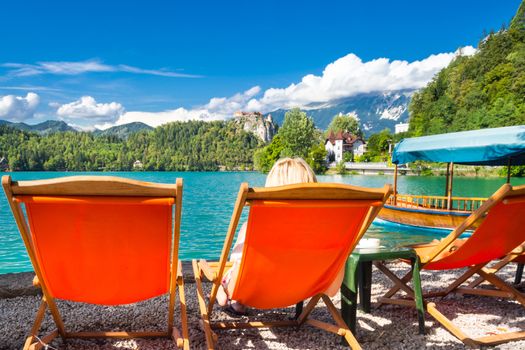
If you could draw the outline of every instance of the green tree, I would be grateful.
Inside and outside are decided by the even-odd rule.
[[[217,122],[189,121],[166,124],[151,131],[141,131],[131,134],[125,139],[111,135],[96,136],[91,133],[79,132],[60,132],[44,135],[27,132],[0,125],[0,156],[6,156],[11,170],[27,170],[114,171],[131,170],[135,160],[140,160],[144,165],[144,170],[217,170],[221,167],[228,169],[253,169],[253,153],[263,145],[256,136],[243,130],[241,126],[233,122]]]
[[[341,162],[337,163],[335,169],[337,173],[338,174],[342,175],[347,174],[347,171],[344,160],[343,162],[342,160]]]
[[[282,139],[283,149],[281,152],[281,157],[292,157],[296,156],[306,159],[311,148],[316,142],[316,134],[314,121],[298,108],[294,108],[286,113],[282,127],[279,129],[278,134]]]
[[[525,124],[525,2],[522,2],[508,29],[503,29],[484,36],[478,47],[478,51],[472,56],[458,56],[445,68],[438,73],[426,87],[414,94],[409,107],[410,117],[410,133],[414,136],[418,136],[449,132]]]
[[[315,145],[310,149],[308,157],[306,160],[312,169],[316,174],[322,174],[327,170],[326,161],[327,152],[325,148],[324,143],[320,143],[317,145]]]
[[[359,122],[356,117],[352,114],[340,114],[335,116],[334,116],[327,129],[327,135],[331,132],[337,133],[338,132],[349,132],[355,135],[362,136],[362,132],[359,125]]]
[[[256,169],[263,172],[268,172],[276,161],[280,158],[281,152],[283,151],[284,147],[281,136],[277,134],[272,140],[270,144],[263,148],[256,151],[254,155],[254,164]]]

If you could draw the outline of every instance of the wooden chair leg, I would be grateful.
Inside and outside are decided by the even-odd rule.
[[[396,294],[400,289],[401,288],[397,285],[395,285],[383,295],[383,298],[390,298]],[[410,270],[406,275],[401,278],[401,280],[405,285],[412,277],[412,270]],[[382,306],[383,304],[382,302],[378,302],[378,307]]]
[[[180,313],[182,331],[182,335],[183,343],[182,348],[185,350],[189,350],[189,334],[187,320],[187,316],[186,303],[184,289],[184,281],[182,276],[179,276],[177,280],[178,287],[179,291]]]
[[[198,262],[194,259],[192,262],[195,280],[197,292],[197,296],[202,320],[202,325],[205,335],[207,345],[207,349],[211,350],[214,349],[217,338],[211,328],[208,312],[208,308],[206,304],[204,295],[202,287],[202,280],[201,282],[202,275],[200,270],[198,266]]]
[[[419,259],[414,260],[416,261],[412,261],[412,267],[410,272],[401,279],[399,278],[391,271],[379,261],[375,261],[374,264],[381,272],[393,282],[395,283],[395,287],[397,291],[402,290],[414,301],[412,305],[416,308],[418,318],[419,334],[425,334],[424,313],[424,303],[421,286]],[[382,297],[379,300],[380,303],[389,303],[389,299],[393,301],[391,293],[394,288],[393,288]],[[409,281],[403,280],[408,276],[412,277],[414,284],[414,289],[410,288],[406,283]],[[400,302],[404,300],[396,300]]]
[[[59,335],[58,330],[56,330],[49,334],[40,338],[37,335],[40,328],[46,312],[48,306],[46,300],[45,302],[45,297],[43,297],[39,308],[36,315],[34,323],[31,329],[30,334],[26,339],[23,349],[26,350],[40,349],[45,346]]]
[[[347,342],[352,349],[361,349],[361,347],[354,335],[349,328],[347,324],[346,324],[329,297],[323,294],[322,298],[329,311],[337,325],[340,329],[344,331],[344,337]]]
[[[318,302],[321,297],[320,293],[311,298],[310,300],[297,319],[297,322],[299,326],[303,324]]]
[[[488,281],[498,288],[503,291],[508,292],[514,295],[514,299],[519,302],[523,306],[525,306],[525,294],[523,294],[515,288],[513,286],[509,285],[502,280],[494,274],[488,273],[483,269],[477,272]]]

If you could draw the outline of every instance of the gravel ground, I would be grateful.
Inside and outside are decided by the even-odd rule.
[[[426,319],[427,335],[418,335],[416,313],[412,308],[394,306],[384,306],[378,309],[374,307],[369,315],[358,310],[358,323],[357,338],[364,349],[465,349],[463,345],[428,315]],[[167,319],[167,300],[164,296],[133,305],[115,307],[107,307],[59,302],[60,309],[68,330],[161,330]],[[442,299],[435,299],[438,308],[472,336],[479,336],[510,331],[525,330],[525,309],[516,302],[494,298],[455,295]],[[219,331],[219,347],[223,349],[348,349],[341,344],[340,337],[308,326],[297,329],[247,330]],[[38,296],[27,296],[0,300],[0,349],[20,349],[32,323],[40,301]],[[69,340],[65,342],[59,339],[52,342],[50,349],[177,349],[168,339],[133,340]],[[192,349],[200,349],[205,347],[204,335],[199,324],[198,304],[196,298],[195,284],[187,282],[185,290],[188,306],[188,319],[190,334],[190,345]],[[460,273],[438,273],[423,272],[422,277],[425,290],[440,288]],[[378,272],[373,271],[372,302],[392,284]],[[262,318],[286,319],[295,312],[290,308],[268,312],[250,311],[250,315]],[[311,315],[320,320],[331,321],[327,309],[320,302]],[[525,341],[502,344],[496,349],[525,349]],[[515,265],[504,270],[501,276],[511,283],[515,270]],[[44,333],[54,328],[51,317],[47,316],[43,325]],[[393,263],[388,266],[400,274],[407,269],[405,265]],[[339,295],[333,299],[336,307],[340,306]],[[223,312],[219,311],[216,316],[229,318]],[[518,287],[525,291],[525,282]]]

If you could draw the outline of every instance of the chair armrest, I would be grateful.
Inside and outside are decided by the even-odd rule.
[[[198,265],[199,269],[209,281],[215,281],[216,277],[217,277],[216,268],[211,267],[206,260],[203,259],[199,260]]]

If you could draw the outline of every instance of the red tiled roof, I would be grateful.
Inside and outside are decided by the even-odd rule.
[[[359,140],[365,143],[365,141],[359,136],[357,136],[348,132],[345,132],[339,131],[335,134],[331,131],[326,141],[330,141],[334,145],[336,140],[343,140],[343,145],[347,144],[350,145],[354,144],[355,142]]]

